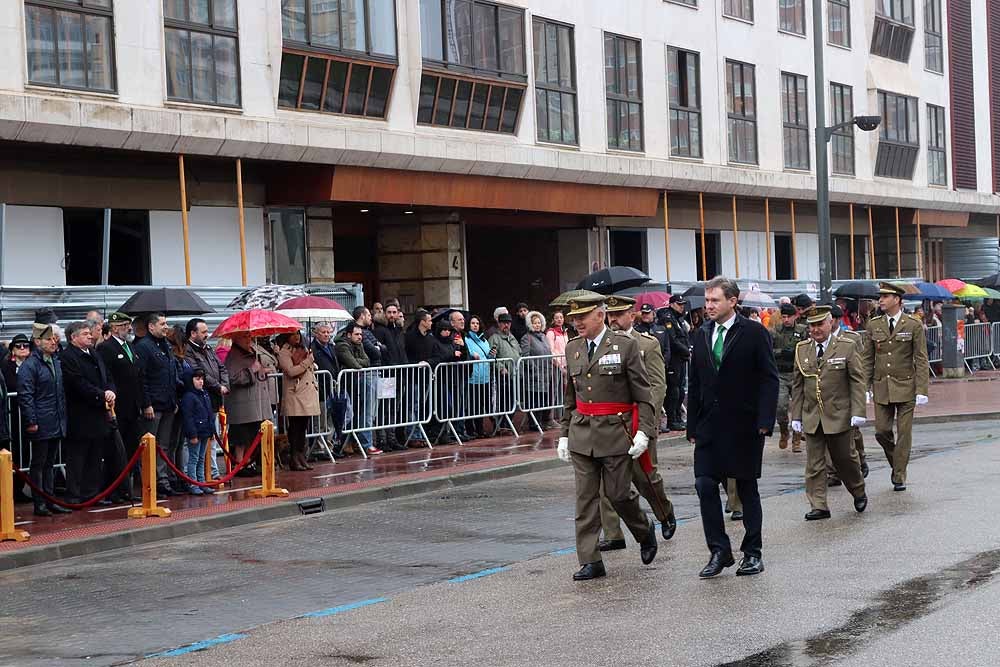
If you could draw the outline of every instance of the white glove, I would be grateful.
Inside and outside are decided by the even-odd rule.
[[[866,417],[856,416],[851,416],[850,423],[851,427],[858,427],[864,425],[866,422]]]
[[[917,394],[915,398],[915,402],[917,406],[926,405],[929,401],[928,397],[924,395]]]
[[[638,458],[648,449],[648,437],[643,431],[638,431],[633,438],[633,446],[628,450],[628,454],[634,459]]]
[[[866,394],[866,404],[871,404],[873,395],[871,391],[867,391]]]
[[[560,460],[564,462],[570,462],[571,459],[568,444],[568,437],[560,437],[558,441],[557,450],[557,455]]]
[[[798,420],[791,420],[791,428],[793,432],[798,433],[802,433],[802,422]]]

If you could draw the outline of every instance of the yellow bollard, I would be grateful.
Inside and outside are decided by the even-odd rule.
[[[284,497],[289,495],[288,490],[275,487],[274,424],[267,419],[261,426],[262,435],[260,444],[261,458],[262,488],[249,491],[249,496],[258,498],[267,497]]]
[[[29,533],[23,530],[16,529],[14,525],[13,480],[13,471],[12,456],[10,451],[3,449],[0,453],[0,541],[25,541],[29,539]]]
[[[206,444],[206,448],[204,460],[204,473],[206,481],[211,482],[212,478],[212,458],[214,443],[214,438],[209,438]]]
[[[141,462],[142,502],[141,507],[133,507],[128,510],[128,518],[167,517],[171,515],[171,509],[157,506],[157,461],[156,438],[151,434],[146,432],[141,441],[144,448],[140,458]]]

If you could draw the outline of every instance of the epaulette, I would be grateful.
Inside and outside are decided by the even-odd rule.
[[[660,340],[651,334],[647,332],[640,332],[640,336],[642,336],[656,341]]]
[[[802,345],[811,343],[812,341],[811,339],[807,339],[801,341],[796,344],[796,349]]]
[[[907,316],[911,319],[922,325],[924,323],[918,317],[913,314],[907,312]]]
[[[630,338],[629,334],[626,332],[618,330],[614,330],[612,333],[618,336],[627,337],[625,338]]]
[[[883,319],[885,318],[884,314],[880,314],[869,318],[869,322],[876,320]]]

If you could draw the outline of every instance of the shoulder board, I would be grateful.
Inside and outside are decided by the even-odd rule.
[[[922,322],[919,318],[912,314],[907,314],[907,317],[922,325],[923,324]]]
[[[809,340],[803,340],[797,343],[796,348],[809,344],[812,342],[810,338]]]
[[[653,340],[659,340],[656,337],[649,333],[645,332],[640,332],[640,336]]]
[[[885,315],[881,314],[880,315],[874,316],[869,319],[869,322],[871,322],[884,319]]]
[[[615,335],[621,337],[627,338],[631,338],[631,336],[627,333],[623,331],[619,331],[617,330],[612,332]]]

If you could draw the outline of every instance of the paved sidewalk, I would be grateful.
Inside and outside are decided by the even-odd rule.
[[[484,439],[460,445],[448,445],[380,455],[366,460],[356,456],[334,463],[317,463],[313,471],[300,472],[278,471],[278,484],[291,492],[287,499],[250,499],[246,491],[260,486],[259,478],[240,478],[212,496],[181,496],[162,500],[161,505],[174,510],[171,518],[127,519],[127,505],[91,509],[62,516],[39,518],[32,515],[30,503],[16,506],[16,523],[32,534],[28,543],[0,542],[0,569],[30,564],[249,523],[299,515],[298,502],[307,499],[323,498],[328,509],[442,488],[543,470],[559,465],[553,454],[558,432],[525,432],[519,437]],[[1000,419],[1000,372],[990,371],[962,380],[933,380],[930,387],[930,404],[916,409],[917,421],[978,417]],[[663,437],[681,445],[683,433],[670,433]],[[874,415],[871,404],[867,414],[871,420]]]

